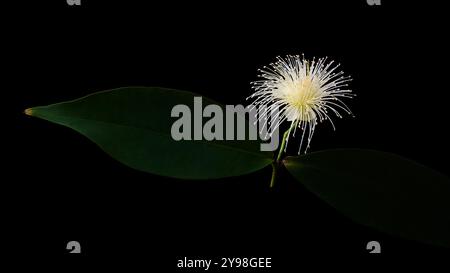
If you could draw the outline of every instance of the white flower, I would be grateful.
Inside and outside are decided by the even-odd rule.
[[[277,129],[282,122],[286,120],[291,122],[290,132],[293,127],[293,135],[298,128],[303,131],[300,146],[298,152],[300,154],[302,147],[305,132],[308,131],[308,138],[305,153],[309,147],[311,139],[318,123],[328,119],[335,130],[334,125],[330,116],[330,112],[341,118],[340,110],[351,115],[351,111],[341,99],[344,98],[350,98],[354,96],[348,88],[348,83],[351,79],[350,76],[344,76],[342,71],[335,71],[340,66],[325,58],[314,59],[311,61],[306,60],[303,56],[293,55],[289,55],[284,58],[278,57],[276,62],[271,63],[269,67],[265,67],[259,71],[261,80],[252,82],[252,88],[256,91],[248,98],[253,98],[252,107],[257,107],[257,115],[259,120],[278,108],[278,114],[272,124],[268,124],[268,119],[264,118],[263,124],[269,128],[270,133]],[[290,134],[287,135],[287,141]]]

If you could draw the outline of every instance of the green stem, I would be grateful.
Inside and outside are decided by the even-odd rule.
[[[272,163],[272,175],[270,183],[270,188],[272,188],[274,186],[277,174],[277,171],[280,165],[280,161],[282,156],[283,155],[287,140],[287,138],[291,130],[292,126],[283,134],[282,141],[281,146],[280,146],[276,160],[273,162]]]
[[[290,128],[283,134],[282,143],[278,152],[277,159],[276,157],[276,162],[279,163],[282,155],[284,152],[285,147],[288,135],[289,135],[291,128]]]
[[[270,187],[271,189],[274,185],[276,179],[278,166],[277,165],[274,161],[272,164],[272,174],[270,183]]]

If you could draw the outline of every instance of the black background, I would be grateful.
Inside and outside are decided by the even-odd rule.
[[[14,233],[6,236],[14,240],[13,254],[36,256],[76,263],[106,261],[111,264],[127,259],[165,271],[176,271],[177,258],[258,257],[272,257],[273,272],[302,269],[302,264],[319,262],[314,266],[326,267],[336,256],[349,265],[360,259],[372,266],[394,261],[400,264],[449,256],[448,250],[398,238],[352,223],[283,172],[275,188],[269,189],[270,167],[247,176],[211,181],[187,181],[165,178],[129,169],[112,159],[87,139],[69,129],[23,115],[23,109],[72,99],[101,90],[125,86],[162,86],[196,92],[227,104],[242,104],[250,93],[250,82],[256,79],[257,69],[270,62],[278,55],[305,53],[308,58],[328,56],[341,63],[342,69],[353,77],[352,88],[358,96],[348,103],[356,117],[337,120],[337,131],[326,125],[318,126],[310,151],[342,147],[368,148],[396,153],[415,160],[447,174],[449,145],[446,74],[448,56],[443,8],[423,2],[419,4],[382,2],[382,6],[369,6],[365,1],[331,2],[279,1],[264,3],[217,1],[189,3],[146,1],[82,1],[82,6],[68,6],[65,1],[35,1],[15,3],[2,9],[9,17],[3,19],[6,74],[5,81],[12,84],[3,92],[6,116],[12,120],[12,129],[5,132],[8,178],[3,181],[7,201],[5,207],[12,217]],[[380,241],[383,253],[376,256],[367,253],[366,243],[372,240]],[[70,240],[80,241],[82,248],[82,255],[68,254],[65,245]]]

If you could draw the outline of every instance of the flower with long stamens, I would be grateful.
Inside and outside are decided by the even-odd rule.
[[[292,123],[287,136],[287,142],[292,128],[294,136],[297,128],[303,132],[298,153],[302,152],[303,140],[308,130],[305,153],[308,149],[313,135],[318,122],[329,121],[335,130],[330,112],[341,119],[341,111],[351,114],[350,110],[342,100],[344,98],[350,98],[354,96],[347,83],[352,80],[350,76],[345,76],[343,72],[336,70],[340,65],[328,60],[327,57],[308,61],[303,56],[289,55],[284,58],[280,57],[273,63],[259,70],[261,79],[251,83],[255,92],[248,98],[254,99],[251,107],[256,107],[258,120],[277,109],[278,116],[268,124],[269,120],[265,117],[263,123],[271,133],[278,128],[282,122],[287,121]]]

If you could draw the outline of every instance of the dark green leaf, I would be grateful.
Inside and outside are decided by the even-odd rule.
[[[331,150],[312,153],[298,157],[289,157],[284,160],[284,164],[291,174],[311,191],[342,213],[359,223],[377,228],[379,230],[402,237],[445,246],[450,246],[450,179],[442,174],[412,161],[393,154],[378,151],[349,149],[350,150]]]
[[[100,92],[75,100],[51,105],[27,109],[25,113],[59,124],[69,127],[84,135],[100,146],[107,153],[124,164],[136,169],[160,175],[188,179],[202,179],[217,178],[241,175],[260,169],[271,163],[273,154],[260,152],[259,141],[226,141],[186,140],[174,141],[171,136],[171,127],[178,117],[171,117],[172,108],[176,105],[183,104],[190,108],[193,116],[194,96],[199,96],[194,93],[160,88],[128,87]],[[215,103],[207,98],[203,98],[203,107]],[[210,119],[208,117],[203,123]]]

